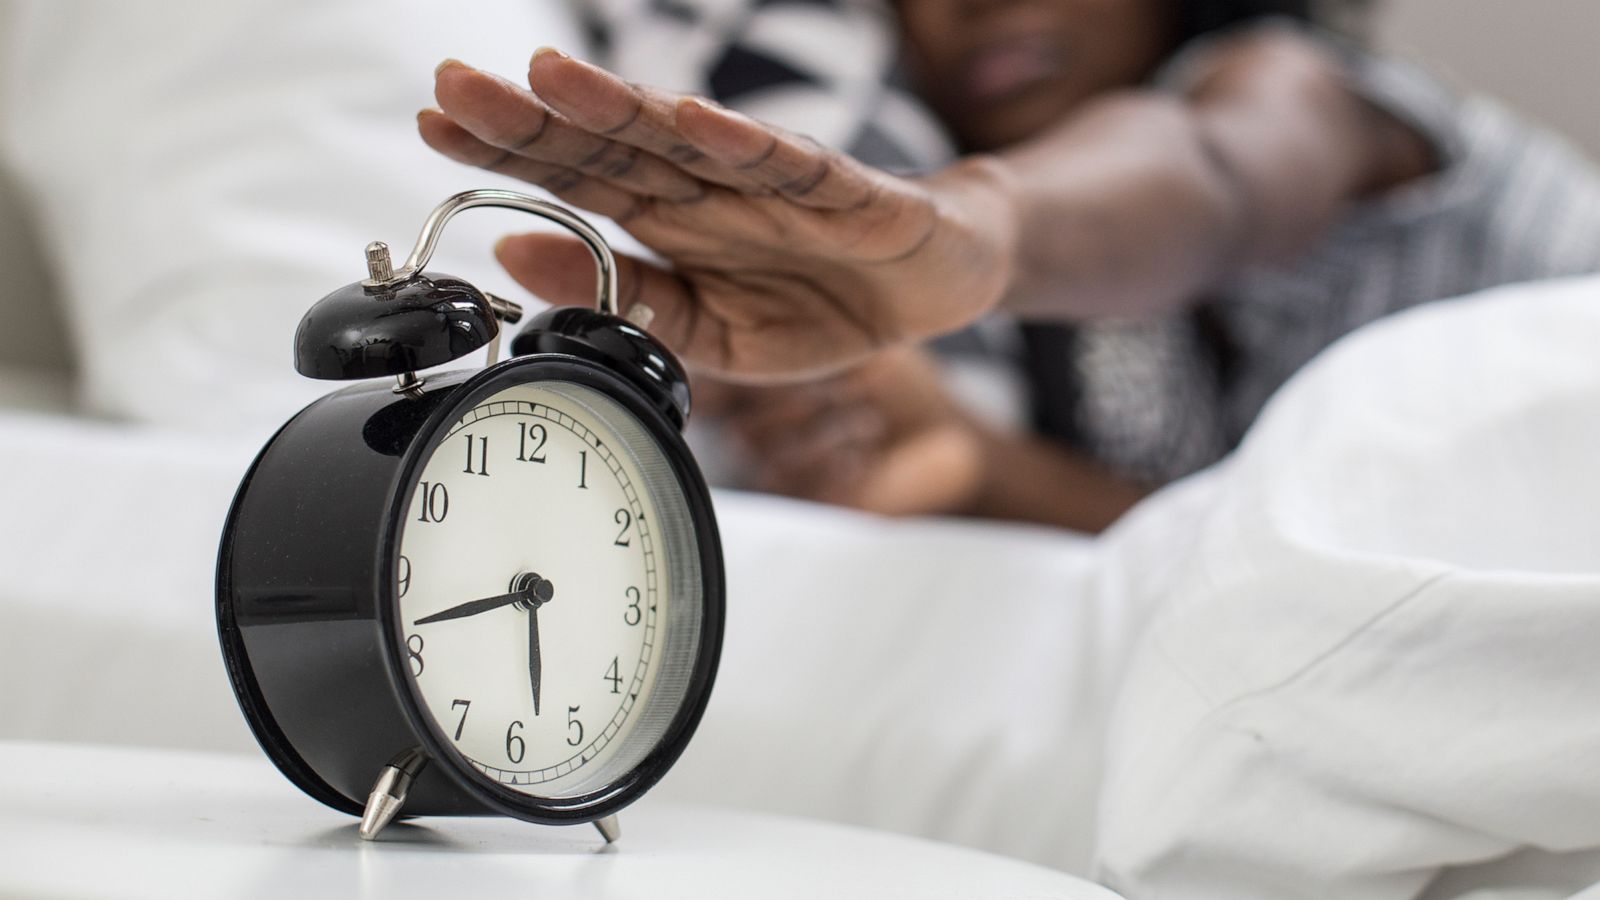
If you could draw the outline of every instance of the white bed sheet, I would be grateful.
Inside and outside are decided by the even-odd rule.
[[[1102,572],[1100,543],[1066,532],[946,521],[901,522],[754,495],[720,492],[716,497],[729,573],[730,612],[721,673],[702,731],[657,793],[667,797],[818,817],[958,842],[1081,872],[1087,865],[1106,709],[1140,619],[1125,597],[1126,573]],[[257,752],[227,687],[214,635],[212,591],[214,556],[227,503],[258,442],[215,442],[178,432],[27,413],[0,414],[0,472],[6,473],[0,549],[0,738],[101,742]]]

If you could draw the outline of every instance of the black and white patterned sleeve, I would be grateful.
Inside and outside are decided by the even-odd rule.
[[[591,58],[630,81],[707,96],[722,104],[846,152],[871,165],[900,174],[932,170],[952,159],[951,145],[934,119],[898,81],[896,30],[889,11],[877,0],[573,0],[590,40]]]

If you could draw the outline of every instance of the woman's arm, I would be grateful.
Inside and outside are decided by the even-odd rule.
[[[1344,88],[1337,62],[1309,40],[1276,34],[1247,39],[1215,60],[1187,100],[1138,90],[1096,101],[1049,134],[998,155],[971,157],[925,179],[901,179],[703,101],[636,86],[559,53],[544,50],[531,61],[528,90],[452,62],[440,67],[435,90],[441,109],[421,113],[418,125],[426,142],[452,158],[540,184],[571,203],[612,217],[665,261],[624,260],[625,299],[654,307],[659,334],[694,362],[742,377],[796,376],[841,368],[880,348],[955,330],[1004,302],[1029,315],[1074,318],[1138,316],[1181,306],[1243,261],[1288,252],[1316,236],[1354,197],[1428,166],[1426,146]],[[586,303],[592,284],[586,249],[565,238],[537,235],[510,239],[499,248],[502,262],[529,290],[556,302]]]
[[[1017,220],[1018,262],[1006,302],[1015,311],[1031,316],[1076,318],[1135,317],[1182,307],[1242,264],[1285,257],[1309,245],[1358,198],[1428,172],[1432,153],[1423,138],[1347,90],[1339,63],[1322,47],[1289,31],[1270,31],[1238,37],[1211,53],[1185,97],[1140,89],[1105,97],[1043,136],[1000,154]]]

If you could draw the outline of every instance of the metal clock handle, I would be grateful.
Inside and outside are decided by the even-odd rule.
[[[445,224],[458,212],[475,207],[496,207],[524,211],[557,223],[573,233],[588,247],[597,265],[597,309],[611,315],[620,315],[617,303],[617,269],[614,254],[601,234],[587,220],[560,206],[528,195],[501,189],[478,189],[455,194],[436,207],[424,223],[414,248],[400,269],[392,271],[387,247],[378,242],[368,247],[369,285],[382,286],[395,284],[414,276],[424,268],[432,257]]]

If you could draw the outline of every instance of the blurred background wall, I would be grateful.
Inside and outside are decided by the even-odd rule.
[[[1600,159],[1600,52],[1600,3],[1595,0],[1378,0],[1375,36],[1380,46],[1425,61],[1455,84],[1498,96],[1527,117],[1568,134],[1594,158]]]
[[[1423,61],[1455,85],[1500,97],[1528,117],[1569,135],[1594,158],[1600,159],[1600,57],[1595,45],[1600,32],[1600,0],[1379,0],[1373,35],[1379,46]],[[8,178],[0,171],[0,271],[5,277],[5,314],[0,324],[0,362],[60,371],[70,365],[65,349],[63,320],[52,303],[45,302],[51,289],[38,260],[38,249]],[[9,11],[4,0],[0,0],[0,31],[4,31]],[[431,66],[435,60],[419,59],[418,66]]]

